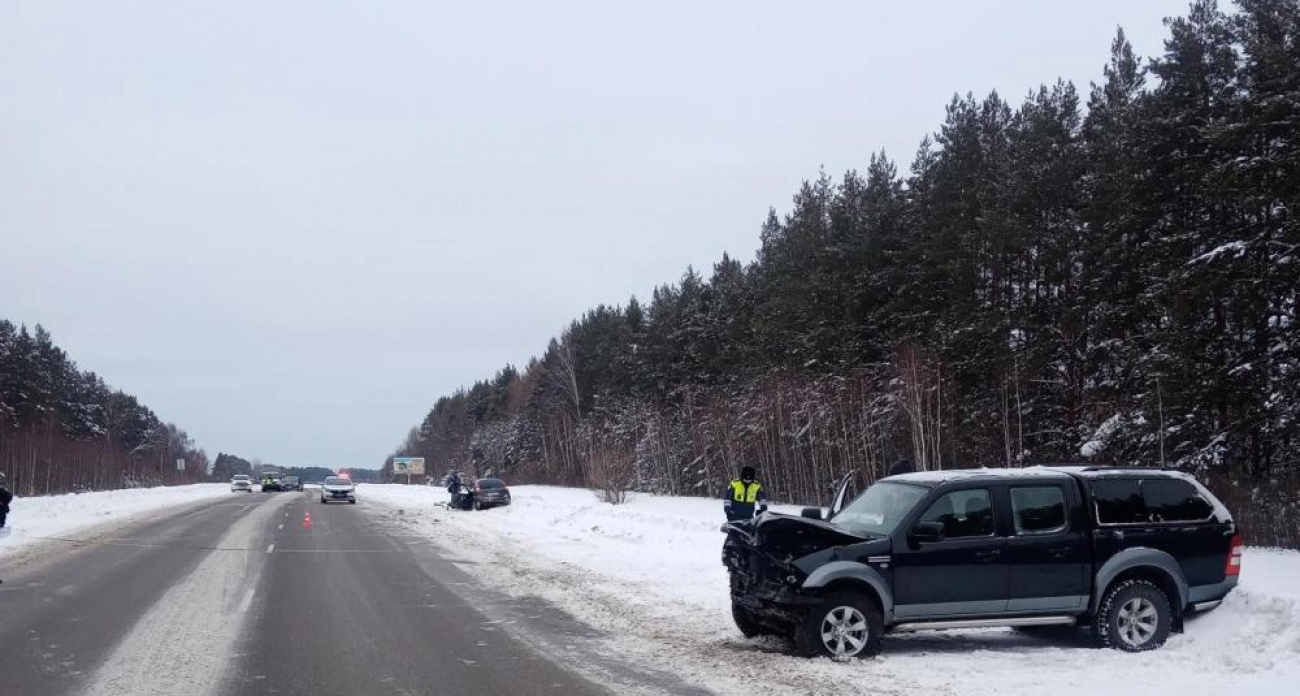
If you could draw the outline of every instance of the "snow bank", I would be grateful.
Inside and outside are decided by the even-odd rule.
[[[538,486],[512,487],[513,506],[476,513],[447,511],[445,491],[424,487],[366,485],[362,497],[402,511],[381,512],[440,543],[454,543],[458,556],[475,555],[477,562],[464,568],[508,593],[540,595],[609,633],[610,647],[630,659],[672,669],[685,678],[721,693],[822,694],[868,693],[993,695],[1036,693],[1049,687],[1053,695],[1129,693],[1138,685],[1146,696],[1239,693],[1267,696],[1295,693],[1300,673],[1300,552],[1247,549],[1241,587],[1215,612],[1189,620],[1186,633],[1173,636],[1162,650],[1138,655],[1089,648],[1083,632],[1068,632],[1055,639],[1032,637],[1001,629],[921,633],[886,637],[881,658],[845,663],[792,657],[782,640],[742,638],[730,622],[727,576],[720,560],[722,510],[720,500],[635,495],[620,507],[599,503],[590,491]]]
[[[72,538],[108,523],[119,524],[129,519],[175,506],[195,503],[212,498],[231,495],[229,483],[207,483],[182,486],[106,491],[43,497],[17,498],[12,502],[6,529],[10,535],[0,539],[0,558],[46,541]]]

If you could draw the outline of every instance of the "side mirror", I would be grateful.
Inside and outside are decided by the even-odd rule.
[[[822,520],[822,510],[818,507],[804,507],[801,512],[801,517],[816,520]]]
[[[930,543],[942,541],[944,537],[944,526],[942,522],[932,521],[918,522],[911,531],[910,536],[911,540],[920,543]]]

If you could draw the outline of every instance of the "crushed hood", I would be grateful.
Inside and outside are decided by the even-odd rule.
[[[788,560],[797,559],[827,548],[862,543],[871,537],[857,535],[829,522],[779,513],[765,512],[753,520],[729,523],[724,528],[731,534],[740,536],[747,543],[777,559]]]

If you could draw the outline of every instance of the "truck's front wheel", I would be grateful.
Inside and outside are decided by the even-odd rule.
[[[799,651],[806,656],[827,656],[835,658],[856,658],[873,656],[879,652],[883,630],[883,618],[880,610],[871,599],[860,593],[847,591],[829,593],[819,605],[810,609],[805,619],[797,625],[794,636],[795,644]]]
[[[1138,652],[1156,649],[1164,644],[1171,630],[1173,615],[1168,599],[1162,590],[1152,582],[1140,579],[1131,579],[1116,584],[1107,590],[1099,608],[1095,623],[1096,636],[1101,645],[1127,652]]]

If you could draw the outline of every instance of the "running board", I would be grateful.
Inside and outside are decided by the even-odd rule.
[[[936,630],[1001,627],[1050,626],[1074,625],[1078,620],[1072,616],[1039,616],[1037,617],[1012,617],[996,619],[979,619],[940,621],[928,621],[901,623],[891,629],[895,632],[906,632],[928,630]]]

